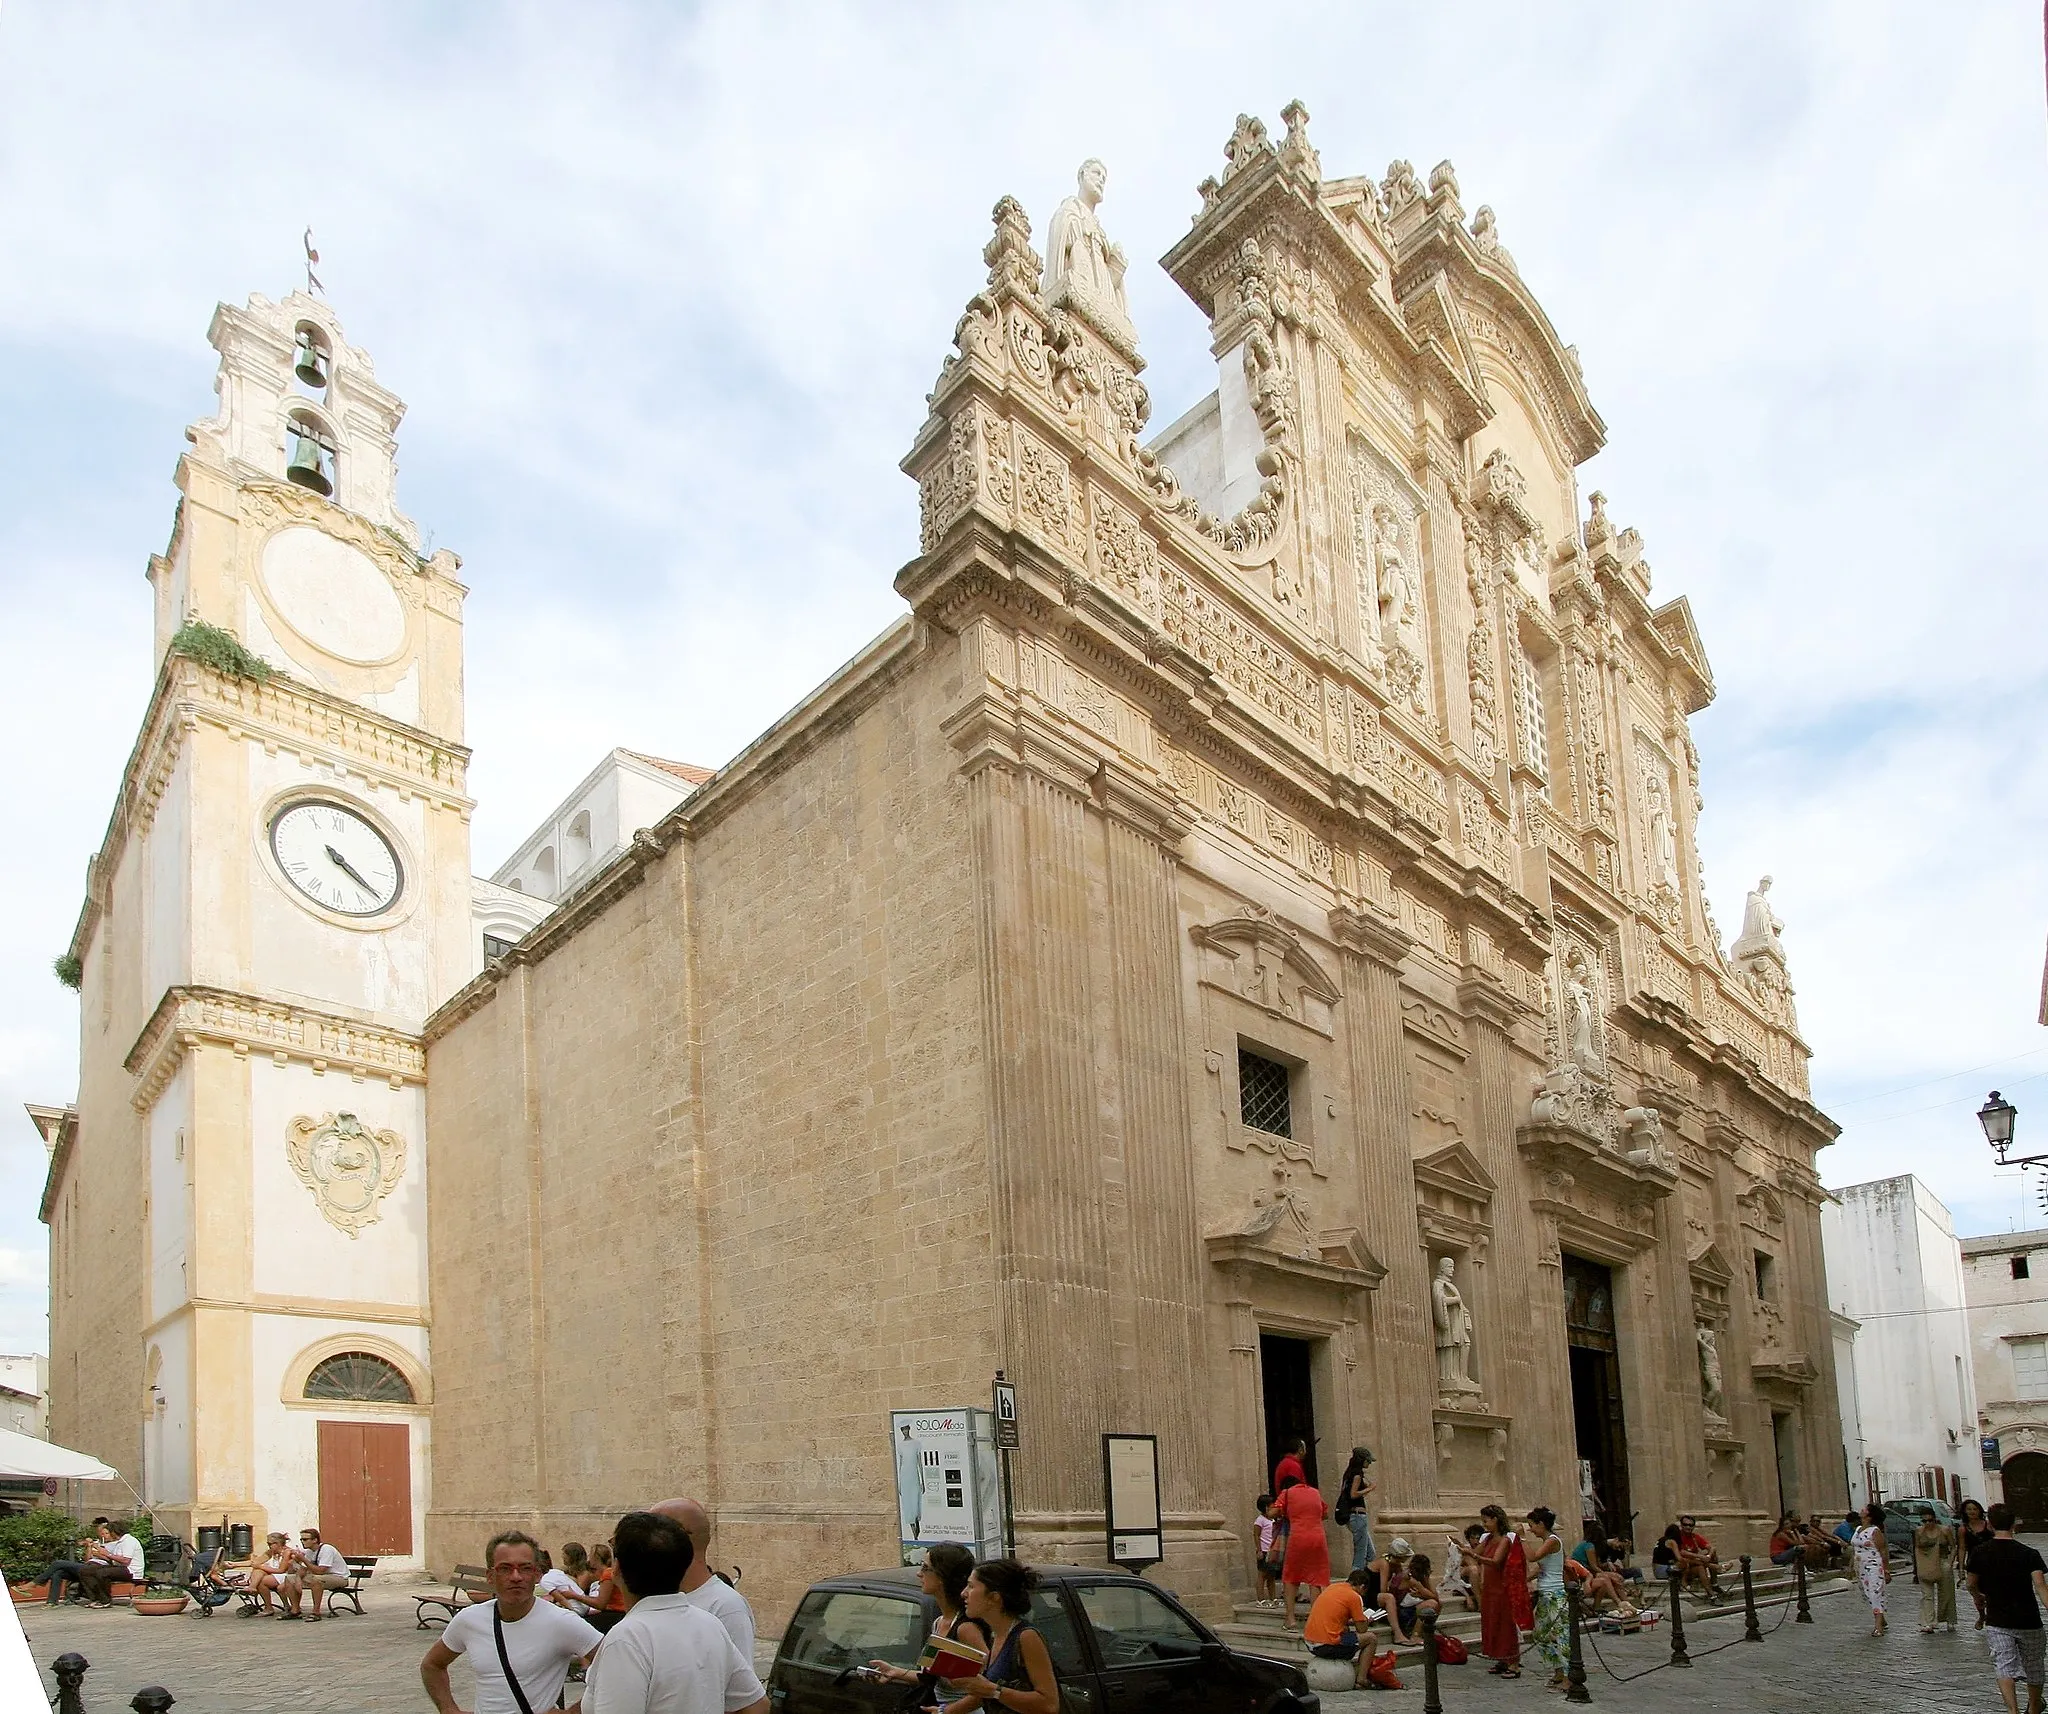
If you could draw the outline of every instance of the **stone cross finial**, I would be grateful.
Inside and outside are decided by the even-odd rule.
[[[1321,183],[1320,155],[1309,143],[1307,129],[1309,114],[1303,103],[1297,99],[1290,101],[1280,114],[1287,130],[1279,149],[1279,156],[1283,166],[1295,172],[1313,189]]]

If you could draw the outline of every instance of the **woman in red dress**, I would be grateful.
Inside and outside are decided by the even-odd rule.
[[[1328,1509],[1318,1489],[1289,1479],[1277,1499],[1276,1512],[1287,1528],[1287,1548],[1282,1570],[1286,1625],[1292,1629],[1297,1591],[1306,1590],[1311,1605],[1317,1593],[1331,1583],[1331,1569],[1324,1520]]]
[[[1481,1652],[1495,1661],[1490,1673],[1506,1677],[1520,1677],[1520,1631],[1533,1622],[1533,1605],[1529,1593],[1525,1556],[1501,1506],[1489,1505],[1479,1513],[1487,1531],[1480,1544],[1479,1555],[1484,1567],[1479,1597],[1481,1620]]]

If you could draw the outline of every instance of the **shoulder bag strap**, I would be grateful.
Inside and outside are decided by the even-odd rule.
[[[533,1714],[532,1709],[511,1664],[503,1633],[502,1616],[495,1601],[493,1605],[493,1625],[497,1654],[506,1680],[521,1714]]]

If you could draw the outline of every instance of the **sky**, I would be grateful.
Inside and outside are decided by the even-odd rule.
[[[1215,385],[1204,320],[1154,264],[1187,228],[1237,115],[1304,101],[1327,177],[1454,160],[1467,210],[1490,204],[1523,276],[1581,359],[1610,443],[1581,473],[1645,539],[1659,599],[1689,596],[1717,677],[1719,701],[1694,721],[1707,804],[1701,839],[1715,915],[1733,933],[1749,886],[1771,872],[1819,1101],[1845,1128],[1819,1162],[1830,1185],[1917,1170],[1971,1232],[2048,1224],[2036,1182],[1992,1171],[1973,1113],[1995,1084],[2020,1108],[2019,1139],[2048,1146],[2048,1034],[2036,1021],[2048,924],[2042,479],[2048,176],[2040,8],[2024,3],[1402,6],[617,4],[290,7],[15,0],[0,9],[0,681],[0,802],[0,1310],[0,1350],[44,1347],[43,1148],[20,1106],[73,1095],[77,1007],[53,978],[151,683],[147,557],[167,540],[184,425],[212,414],[212,306],[291,290],[310,223],[329,301],[410,411],[401,430],[400,504],[464,563],[475,867],[486,874],[610,746],[720,764],[901,612],[890,581],[916,547],[916,492],[899,470],[960,310],[979,284],[991,205],[1014,193],[1040,232],[1085,155],[1109,163],[1103,222],[1131,258],[1130,296],[1161,426]]]

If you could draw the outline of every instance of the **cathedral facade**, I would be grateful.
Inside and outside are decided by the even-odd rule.
[[[1643,1543],[1686,1509],[1728,1549],[1759,1545],[1779,1507],[1840,1508],[1844,1491],[1813,1159],[1836,1129],[1812,1104],[1777,922],[1760,886],[1727,953],[1707,908],[1697,852],[1698,760],[1688,725],[1714,688],[1687,602],[1655,598],[1643,544],[1574,478],[1605,436],[1578,369],[1481,209],[1468,220],[1453,170],[1326,180],[1298,105],[1278,138],[1243,118],[1166,268],[1211,325],[1217,391],[1156,433],[1096,162],[1048,225],[1046,257],[1008,197],[905,469],[921,490],[920,549],[896,578],[909,613],[598,874],[425,1024],[435,1431],[426,1557],[453,1564],[506,1521],[571,1535],[663,1493],[705,1498],[757,1604],[779,1612],[813,1575],[896,1557],[890,1410],[978,1402],[999,1367],[1017,1384],[1025,1426],[1013,1500],[1026,1555],[1102,1556],[1101,1433],[1158,1435],[1169,1582],[1215,1612],[1247,1584],[1250,1505],[1285,1442],[1310,1440],[1325,1492],[1354,1442],[1377,1452],[1376,1528],[1432,1538],[1491,1500],[1600,1517]]]

